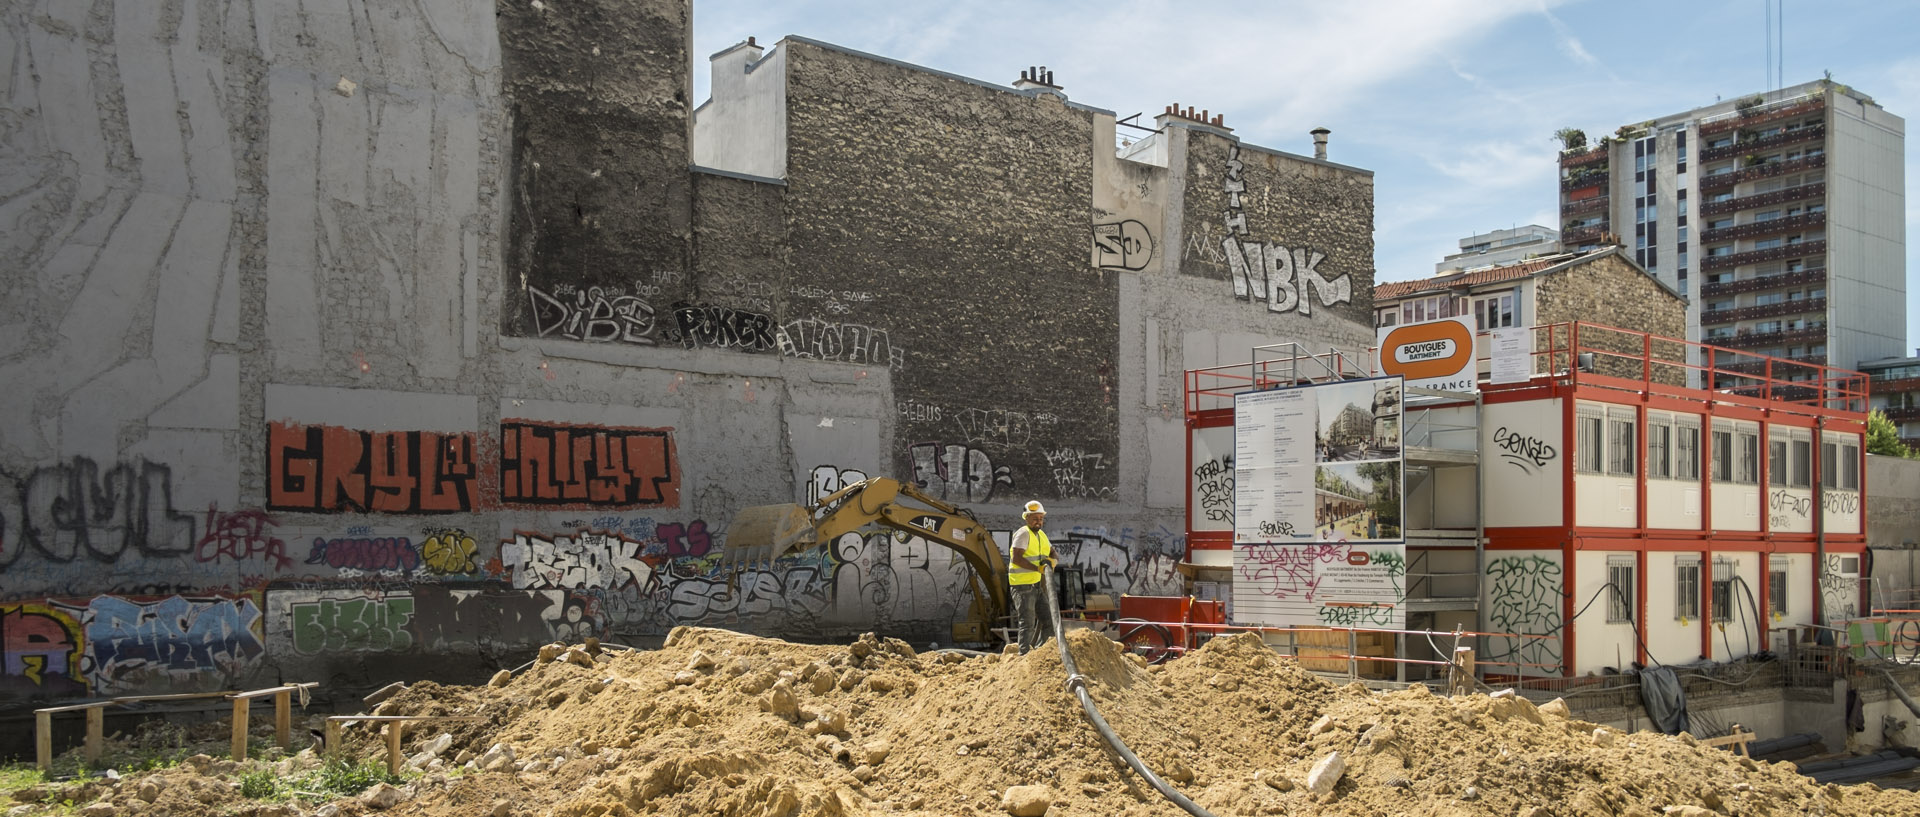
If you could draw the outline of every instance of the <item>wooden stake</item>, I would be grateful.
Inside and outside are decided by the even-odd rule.
[[[330,718],[325,721],[324,730],[324,754],[330,758],[338,756],[341,748],[341,722]]]
[[[405,722],[399,721],[388,722],[387,728],[388,768],[390,774],[395,776],[399,774],[401,762],[401,738]]]
[[[1470,695],[1474,690],[1474,652],[1472,647],[1461,646],[1455,648],[1453,664],[1449,672],[1449,691],[1451,695]]]
[[[244,761],[247,757],[247,734],[251,700],[246,698],[234,698],[232,712],[231,757],[237,761]]]
[[[50,770],[52,758],[52,734],[51,713],[44,711],[36,711],[35,716],[36,730],[35,734],[36,750],[36,763],[38,770],[44,773]]]
[[[104,706],[95,706],[86,709],[86,734],[84,748],[84,756],[89,766],[97,763],[102,754],[103,740]]]
[[[275,721],[276,737],[279,746],[283,749],[290,750],[291,746],[291,691],[283,691],[275,694],[276,717]]]

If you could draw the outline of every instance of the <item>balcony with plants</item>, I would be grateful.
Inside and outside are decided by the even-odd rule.
[[[1827,298],[1803,298],[1747,307],[1701,312],[1701,325],[1721,324],[1744,320],[1756,320],[1805,313],[1825,313]]]
[[[1763,151],[1774,148],[1809,141],[1823,139],[1826,131],[1823,124],[1783,131],[1770,136],[1761,137],[1756,133],[1743,130],[1734,143],[1726,146],[1705,148],[1700,151],[1699,160],[1703,162],[1720,160]]]
[[[1752,161],[1752,156],[1746,167],[1733,172],[1702,176],[1698,185],[1704,193],[1731,187],[1737,184],[1787,174],[1822,168],[1826,167],[1826,156],[1822,154],[1781,161]]]
[[[1715,345],[1740,349],[1772,346],[1799,343],[1817,342],[1826,340],[1826,323],[1822,321],[1802,329],[1761,332],[1756,332],[1749,329],[1743,329],[1730,336],[1721,336],[1708,339]]]
[[[1754,238],[1800,231],[1811,228],[1823,227],[1827,222],[1826,213],[1818,212],[1752,222],[1745,224],[1722,228],[1705,230],[1700,233],[1700,241],[1705,242],[1715,242],[1729,240]]]
[[[1826,106],[1824,92],[1813,93],[1771,103],[1764,103],[1759,96],[1737,102],[1735,111],[1702,120],[1699,126],[1699,132],[1702,137],[1740,128],[1751,128],[1777,121],[1818,111],[1824,110]]]
[[[1821,267],[1728,281],[1704,283],[1699,291],[1702,297],[1736,294],[1792,286],[1824,285],[1827,280],[1826,268]]]
[[[1808,256],[1824,256],[1828,243],[1824,240],[1817,240],[1785,244],[1775,247],[1707,257],[1701,263],[1702,270],[1708,271],[1790,258],[1798,258]]]
[[[1712,202],[1702,201],[1698,211],[1703,215],[1715,215],[1824,197],[1826,190],[1825,181],[1820,181],[1769,192],[1733,198],[1724,201]]]

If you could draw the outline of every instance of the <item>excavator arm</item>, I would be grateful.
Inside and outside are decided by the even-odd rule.
[[[767,563],[791,552],[803,551],[832,541],[842,535],[874,524],[916,536],[956,551],[970,566],[973,595],[967,620],[953,624],[953,639],[964,642],[994,641],[993,626],[1006,614],[1008,597],[1006,561],[984,526],[968,511],[927,495],[912,485],[889,478],[869,478],[823,497],[813,509],[791,504],[750,507],[735,515],[724,544],[723,567],[734,568]]]

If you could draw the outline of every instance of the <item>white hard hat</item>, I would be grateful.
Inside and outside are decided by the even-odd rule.
[[[1024,514],[1046,513],[1044,507],[1038,500],[1027,502],[1024,507]]]

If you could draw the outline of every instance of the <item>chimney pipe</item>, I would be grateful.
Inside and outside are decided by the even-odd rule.
[[[1313,138],[1315,149],[1314,159],[1327,160],[1327,146],[1328,136],[1331,131],[1323,127],[1314,129],[1310,132]]]

